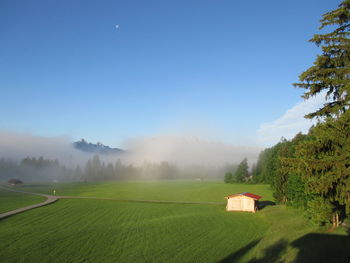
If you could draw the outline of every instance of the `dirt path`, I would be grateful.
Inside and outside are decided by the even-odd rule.
[[[219,205],[223,205],[223,203],[217,202],[204,202],[178,201],[156,200],[147,200],[127,199],[109,198],[97,197],[93,197],[71,196],[56,196],[38,193],[32,192],[23,191],[9,188],[8,187],[4,187],[0,185],[0,189],[13,192],[29,194],[42,196],[48,199],[43,202],[33,205],[17,209],[4,213],[0,214],[0,219],[1,219],[29,210],[47,205],[53,203],[59,199],[82,199],[105,200],[110,200],[124,202],[134,202],[149,203],[172,204],[200,204]]]
[[[48,199],[44,200],[46,201],[40,203],[13,210],[3,213],[0,214],[0,219],[1,219],[17,214],[39,207],[40,207],[53,203],[58,200],[58,198],[54,196],[50,195],[29,192],[17,190],[1,186],[0,185],[0,189],[8,191],[35,195],[42,196]]]

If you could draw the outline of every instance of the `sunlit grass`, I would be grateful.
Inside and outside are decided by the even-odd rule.
[[[268,227],[266,223],[262,222],[256,215],[249,213],[227,213],[222,205],[162,204],[123,202],[104,200],[60,200],[55,204],[26,212],[4,220],[0,223],[0,262],[132,262],[217,262],[250,242],[261,238]]]
[[[263,200],[273,200],[271,191],[269,185],[232,184],[228,184],[218,181],[139,181],[131,182],[114,182],[92,183],[69,183],[57,184],[31,185],[21,188],[23,189],[45,193],[52,194],[55,188],[57,195],[82,196],[116,198],[138,200],[155,200],[178,201],[209,202],[220,202],[225,203],[224,196],[235,193],[246,192],[251,192],[263,196]]]
[[[303,211],[282,206],[268,206],[254,214],[242,212],[226,212],[224,195],[248,191],[263,196],[265,200],[272,200],[272,194],[268,185],[225,184],[221,182],[181,181],[138,181],[131,182],[78,183],[23,185],[22,190],[50,193],[55,189],[58,195],[110,198],[129,200],[158,200],[196,202],[215,202],[216,204],[201,204],[149,203],[122,201],[83,199],[63,199],[51,205],[26,212],[0,221],[0,262],[66,262],[68,258],[70,262],[248,262],[253,259],[259,262],[292,262],[296,259],[300,260],[300,248],[293,245],[295,241],[304,245],[309,258],[324,258],[330,263],[335,256],[324,252],[335,248],[343,252],[339,256],[345,258],[342,242],[347,240],[344,231],[339,229],[334,233],[328,233],[311,223],[304,215]],[[322,239],[317,247],[318,242],[310,233],[318,233],[317,239]],[[7,203],[12,203],[10,197],[13,193],[2,193],[9,198]],[[28,198],[37,198],[36,196],[22,195]],[[332,240],[327,238],[332,234]]]
[[[39,196],[25,194],[6,191],[0,189],[0,213],[2,213],[19,208],[23,207],[42,202],[46,200],[46,198]]]

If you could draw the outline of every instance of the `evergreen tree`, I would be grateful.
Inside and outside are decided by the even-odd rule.
[[[266,157],[264,166],[262,172],[262,176],[266,182],[270,184],[273,189],[275,185],[275,178],[277,177],[278,171],[280,167],[279,152],[279,148],[282,142],[278,143],[278,144],[271,148],[266,151]]]
[[[85,179],[86,181],[90,181],[93,180],[94,174],[91,160],[89,159],[86,164],[85,167]]]
[[[289,158],[294,157],[296,146],[303,141],[308,139],[309,136],[298,133],[290,142],[283,138],[282,138],[278,144],[261,152],[256,165],[252,172],[253,174],[253,182],[269,183],[273,191],[273,196],[278,203],[288,203],[294,206],[306,206],[306,197],[304,189],[304,184],[299,177],[295,179],[295,175],[288,170],[283,163],[285,158]]]
[[[287,205],[299,208],[306,209],[307,207],[307,203],[310,198],[305,189],[305,183],[304,183],[299,175],[291,174],[290,173],[287,180],[287,184],[286,195]]]
[[[105,171],[106,178],[107,180],[111,180],[114,179],[115,173],[114,167],[113,164],[109,163],[106,167],[106,173]]]
[[[322,48],[322,54],[318,56],[313,66],[299,76],[301,83],[295,83],[294,86],[306,89],[303,97],[307,99],[323,91],[326,91],[326,96],[329,100],[322,108],[315,112],[310,113],[305,117],[309,118],[327,116],[336,116],[343,113],[349,108],[350,98],[350,82],[349,84],[350,75],[350,0],[345,0],[340,4],[338,9],[324,14],[321,23],[320,29],[330,26],[334,30],[324,34],[317,34],[309,41],[315,43]]]
[[[115,164],[114,168],[115,178],[118,180],[123,179],[124,173],[125,168],[124,167],[120,159],[118,159]]]
[[[227,172],[225,175],[224,180],[225,183],[232,183],[233,181],[233,176],[231,172]]]
[[[311,221],[312,221],[317,224],[322,225],[329,223],[333,213],[334,207],[329,200],[320,196],[318,196],[308,202],[308,212],[310,216]]]
[[[306,190],[318,198],[323,198],[325,203],[330,203],[333,208],[333,222],[336,227],[339,223],[339,216],[344,215],[350,215],[350,112],[348,111],[337,119],[329,118],[323,123],[320,123],[310,130],[311,139],[303,142],[297,146],[295,158],[286,159],[285,165],[290,167],[290,171],[300,176],[305,183]]]
[[[339,226],[339,216],[350,215],[350,130],[349,126],[350,120],[349,106],[350,96],[350,0],[345,0],[340,4],[338,9],[327,13],[322,17],[320,30],[330,25],[333,30],[329,33],[315,35],[310,41],[322,46],[322,55],[318,56],[313,66],[299,76],[301,82],[293,85],[307,89],[303,97],[307,99],[325,90],[328,102],[320,109],[305,116],[308,118],[321,117],[319,123],[310,131],[311,139],[300,144],[296,149],[295,158],[290,158],[285,164],[291,172],[300,176],[305,185],[306,191],[313,195],[313,199],[308,202],[308,209],[311,214],[319,216],[318,221],[326,222],[332,219],[334,226]]]
[[[247,158],[245,158],[238,166],[236,172],[235,170],[234,179],[238,182],[243,182],[247,180],[249,175],[248,168]]]
[[[255,166],[252,170],[253,180],[253,182],[258,183],[270,183],[270,180],[271,170],[268,169],[269,164],[268,163],[270,160],[271,154],[273,150],[272,148],[268,148],[260,152],[257,162]]]
[[[77,165],[75,169],[74,174],[75,180],[82,180],[83,178],[83,173],[79,165]]]
[[[273,196],[278,203],[286,203],[287,201],[287,193],[288,181],[289,173],[282,168],[281,163],[281,158],[292,156],[292,143],[284,139],[284,141],[279,143],[276,147],[276,157],[277,155],[276,161],[275,174],[272,182],[272,187],[274,190]]]

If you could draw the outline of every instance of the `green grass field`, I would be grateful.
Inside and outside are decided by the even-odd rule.
[[[225,212],[225,204],[196,204],[154,203],[85,199],[62,199],[53,204],[0,220],[0,262],[158,262],[298,262],[346,262],[350,255],[347,249],[350,245],[349,239],[342,230],[332,234],[326,233],[309,222],[300,211],[282,206],[268,206],[254,214],[242,212]],[[159,200],[205,202],[221,202],[224,195],[232,193],[248,191],[265,196],[265,200],[272,200],[269,187],[265,185],[246,185],[242,184],[226,185],[220,182],[162,181],[164,182],[118,182],[94,184],[83,184],[35,185],[23,187],[23,189],[49,193],[55,187],[60,195],[88,196],[140,200]]]
[[[133,200],[155,200],[178,201],[209,202],[220,202],[225,203],[224,196],[231,194],[243,192],[251,192],[263,196],[262,200],[273,200],[271,191],[268,185],[231,184],[226,184],[222,182],[212,181],[137,181],[133,182],[116,182],[94,183],[73,183],[51,184],[37,184],[33,186],[23,186],[21,189],[28,191],[40,192],[42,193],[51,194],[55,188],[57,195],[115,198]]]
[[[45,201],[45,198],[40,196],[31,195],[19,193],[5,191],[0,189],[0,213],[2,213],[19,208],[27,206]]]
[[[137,203],[121,202],[106,200],[61,200],[54,204],[27,212],[2,221],[0,225],[0,238],[1,262],[217,262],[252,241],[261,239],[268,226],[252,214],[248,213],[228,213],[224,211],[224,207],[217,205],[193,205]]]

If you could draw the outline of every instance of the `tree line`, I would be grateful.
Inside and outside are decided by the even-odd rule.
[[[60,164],[58,160],[54,160],[46,159],[43,157],[35,158],[37,157],[27,157],[18,162],[14,160],[2,158],[0,160],[0,180],[6,180],[15,178],[20,179],[26,182],[31,181],[44,181],[60,179],[63,180],[70,180],[74,173],[74,169],[65,166]]]
[[[136,166],[129,164],[123,164],[121,160],[117,160],[114,164],[110,163],[106,164],[100,160],[99,156],[95,155],[93,158],[87,161],[84,171],[78,171],[81,173],[76,176],[81,180],[86,181],[95,181],[118,180],[127,180],[150,179],[159,179],[161,180],[174,179],[180,176],[180,171],[177,166],[164,161],[159,163],[144,162],[142,165]]]
[[[24,182],[33,181],[91,181],[125,180],[148,179],[173,179],[179,176],[179,169],[174,165],[167,162],[155,163],[144,162],[144,164],[139,166],[129,165],[123,164],[119,159],[114,163],[104,163],[97,154],[91,157],[82,168],[79,164],[74,168],[61,165],[58,160],[50,160],[43,157],[36,158],[34,157],[29,157],[25,158],[19,162],[9,159],[0,159],[0,179],[5,180],[14,178],[23,180]]]
[[[319,224],[333,223],[334,228],[338,226],[341,221],[350,216],[350,77],[350,1],[346,0],[341,3],[337,9],[323,15],[320,29],[330,26],[330,32],[323,34],[316,34],[310,41],[315,43],[322,48],[322,54],[317,56],[313,66],[300,75],[300,83],[295,83],[294,86],[305,89],[304,98],[308,99],[322,92],[326,94],[327,101],[320,109],[305,116],[307,118],[317,120],[317,124],[312,127],[307,134],[298,134],[291,140],[283,139],[274,146],[261,152],[253,174],[253,181],[260,183],[269,183],[273,189],[274,197],[278,203],[294,206],[306,210],[312,220]]]
[[[50,160],[43,157],[36,158],[32,157],[25,158],[19,162],[9,159],[0,159],[0,180],[5,181],[12,179],[19,179],[24,182],[65,181],[82,181],[86,182],[120,180],[145,180],[149,179],[158,180],[185,179],[213,179],[221,177],[224,172],[231,171],[235,171],[236,166],[232,164],[227,164],[218,167],[210,166],[198,166],[180,167],[174,164],[165,161],[157,163],[145,161],[141,164],[136,165],[124,163],[119,159],[114,162],[104,162],[98,155],[94,155],[81,166],[70,167],[60,164],[58,160]]]

